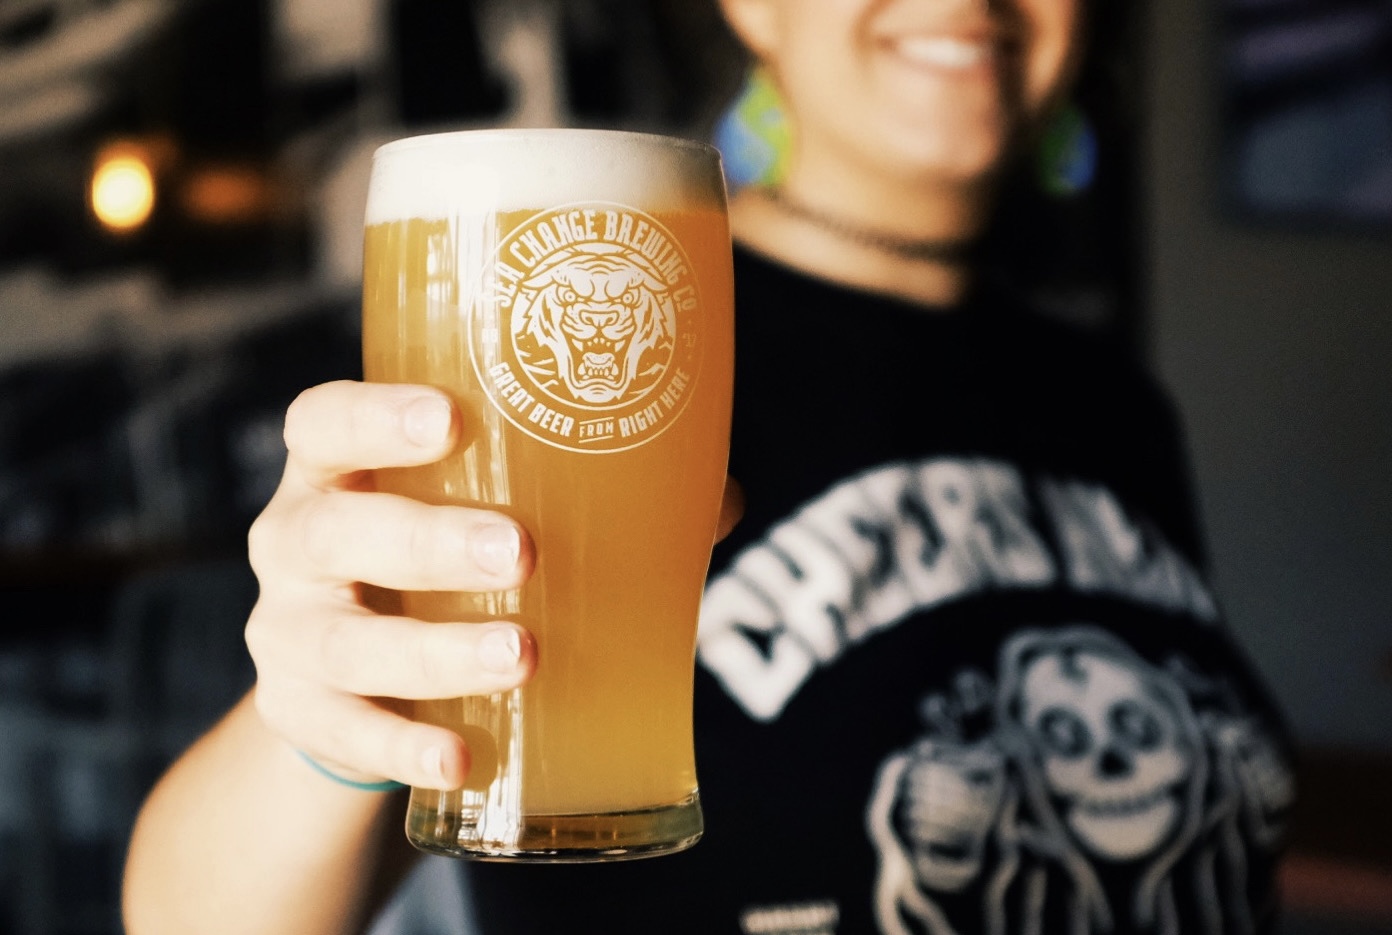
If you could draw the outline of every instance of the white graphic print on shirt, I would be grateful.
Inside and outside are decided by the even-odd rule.
[[[815,669],[833,662],[849,646],[924,609],[990,587],[1046,587],[1058,581],[1060,570],[1031,521],[1023,478],[1013,466],[986,460],[933,459],[922,463],[886,465],[838,485],[774,528],[766,540],[749,548],[708,584],[701,609],[698,657],[752,717],[773,720]],[[1041,501],[1060,547],[1065,578],[1078,591],[1121,595],[1169,609],[1184,609],[1205,620],[1217,619],[1213,600],[1195,570],[1154,531],[1129,519],[1114,495],[1101,486],[1045,479],[1039,486]]]
[[[916,743],[883,761],[867,816],[868,830],[881,858],[875,899],[879,926],[887,935],[948,934],[963,930],[953,918],[993,935],[1025,930],[1044,915],[1047,901],[1065,900],[1071,932],[1104,932],[1116,929],[1177,933],[1180,929],[1173,884],[1179,873],[1205,896],[1206,932],[1253,930],[1244,890],[1245,838],[1261,846],[1274,844],[1293,798],[1292,776],[1262,724],[1247,715],[1194,704],[1192,697],[1219,693],[1183,666],[1157,669],[1111,635],[1092,627],[1017,633],[1002,650],[996,688],[981,672],[961,672],[953,698],[937,695],[923,706],[930,727]],[[1100,865],[1125,870],[1131,887],[1123,899],[1110,898],[1095,869]],[[976,734],[967,726],[974,720],[992,727]]]
[[[1181,925],[1177,886],[1196,892],[1185,904],[1207,906],[1202,929],[1213,934],[1251,932],[1255,926],[1245,887],[1249,848],[1274,848],[1294,796],[1292,776],[1269,729],[1220,680],[1204,677],[1177,653],[1154,665],[1102,628],[1081,624],[1065,629],[1019,631],[1000,648],[993,673],[967,667],[957,672],[951,690],[932,693],[920,704],[924,733],[907,748],[886,752],[866,812],[866,828],[879,858],[874,913],[885,935],[951,935],[968,930],[993,935],[1040,930],[1046,914],[1079,935],[1121,930],[1177,933]],[[1027,483],[1014,467],[993,461],[938,459],[881,467],[830,489],[747,549],[709,583],[702,611],[698,657],[754,720],[773,722],[807,679],[866,637],[897,625],[914,612],[989,588],[1042,588],[1061,583],[1078,592],[1121,596],[1213,623],[1218,612],[1198,573],[1156,531],[1128,516],[1113,493],[1098,485],[1050,479]]]

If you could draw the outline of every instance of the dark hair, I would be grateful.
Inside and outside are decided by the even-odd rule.
[[[1144,321],[1142,138],[1144,130],[1144,3],[1134,0],[1093,0],[1087,4],[1083,55],[1069,101],[1087,122],[1096,154],[1095,173],[1085,189],[1062,195],[1041,184],[1034,161],[1023,162],[1006,187],[983,253],[988,275],[1027,295],[1034,304],[1061,316],[1108,329],[1133,351],[1140,352]]]

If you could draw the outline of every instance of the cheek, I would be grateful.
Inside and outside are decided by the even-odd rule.
[[[796,117],[792,128],[797,132],[810,130],[819,134],[859,121],[853,118],[864,106],[863,97],[858,104],[855,94],[858,76],[846,70],[844,61],[828,56],[807,55],[787,58],[781,63],[780,77],[789,106]]]

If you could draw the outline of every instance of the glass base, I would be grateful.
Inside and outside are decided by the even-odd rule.
[[[702,835],[703,821],[698,792],[673,805],[633,811],[590,814],[526,815],[507,822],[506,833],[488,832],[489,822],[481,808],[442,809],[413,800],[406,822],[406,835],[415,848],[435,854],[489,861],[552,863],[577,863],[622,861],[674,853],[692,847]]]

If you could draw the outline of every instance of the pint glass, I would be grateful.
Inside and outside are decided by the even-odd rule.
[[[530,530],[539,551],[534,576],[520,590],[494,593],[403,593],[403,612],[430,621],[517,620],[535,634],[540,664],[528,686],[502,694],[418,703],[415,717],[456,730],[470,746],[473,767],[463,790],[412,790],[405,831],[421,850],[475,858],[557,861],[615,860],[672,852],[692,845],[702,832],[691,723],[695,632],[727,467],[732,385],[732,266],[723,176],[717,151],[702,143],[618,130],[465,130],[402,139],[375,152],[366,211],[363,323],[365,377],[370,381],[431,384],[453,395],[465,419],[460,449],[434,466],[378,471],[377,488],[437,504],[483,505],[509,513]]]

